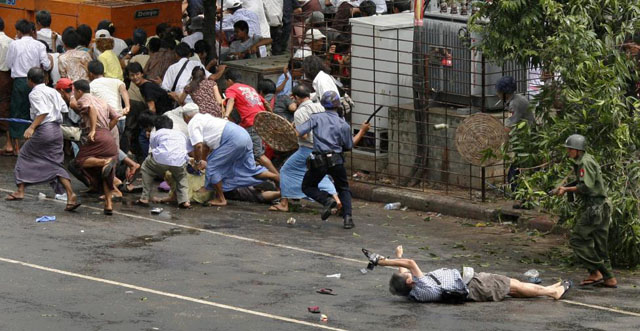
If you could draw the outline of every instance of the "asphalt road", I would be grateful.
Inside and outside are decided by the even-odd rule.
[[[0,330],[309,330],[325,328],[356,330],[640,330],[640,305],[637,300],[640,277],[630,272],[619,271],[620,289],[573,289],[564,302],[545,299],[510,299],[496,303],[469,303],[459,306],[413,303],[390,294],[386,288],[392,269],[378,268],[365,274],[359,270],[367,266],[359,248],[366,247],[390,256],[396,244],[403,244],[406,257],[414,257],[424,270],[465,265],[522,279],[526,270],[536,267],[547,285],[567,276],[577,282],[584,276],[582,270],[561,266],[556,258],[549,263],[549,252],[566,253],[564,238],[517,231],[510,225],[480,224],[475,221],[411,211],[384,211],[381,204],[356,201],[354,207],[355,229],[343,230],[340,219],[333,217],[326,223],[319,220],[317,205],[310,204],[297,214],[266,212],[267,206],[236,202],[224,208],[200,207],[185,211],[169,206],[159,215],[151,215],[148,209],[130,205],[136,196],[126,196],[124,203],[116,203],[114,217],[103,216],[96,196],[80,196],[84,205],[74,213],[64,213],[62,203],[49,199],[37,200],[38,191],[53,196],[47,184],[27,188],[28,198],[19,202],[0,202]],[[0,160],[0,191],[7,193],[14,189],[10,158]],[[318,306],[328,317],[328,322],[320,322],[320,315],[307,312],[308,306]],[[56,222],[36,223],[34,219],[44,215],[57,215]],[[331,288],[337,295],[332,296],[315,293],[319,288]],[[289,216],[298,220],[294,226],[286,224]],[[325,276],[340,273],[340,279]]]

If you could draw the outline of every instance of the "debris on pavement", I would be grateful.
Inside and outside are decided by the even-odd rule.
[[[316,291],[316,293],[330,295],[335,295],[337,294],[333,293],[333,290],[329,288],[323,288],[321,289]]]
[[[291,225],[295,225],[296,223],[296,219],[292,217],[291,217],[287,220],[287,224]]]
[[[310,313],[320,313],[320,309],[319,306],[311,306],[307,308]]]
[[[360,272],[363,274],[366,274],[368,272],[366,268],[362,268],[361,270],[360,268]]]
[[[55,200],[66,201],[68,200],[67,194],[65,193],[61,194],[55,194]]]
[[[56,216],[45,216],[47,215],[40,217],[36,219],[37,224],[38,223],[47,222],[51,222],[56,220]]]
[[[321,314],[320,319],[321,322],[327,322],[328,320],[328,316],[324,314]]]
[[[46,194],[45,194],[41,192],[39,192],[37,197],[39,200],[46,199]]]
[[[157,214],[155,215],[162,213],[163,209],[164,208],[157,207],[150,210],[152,211],[149,211],[153,214]]]
[[[524,273],[524,276],[528,278],[527,280],[529,283],[538,284],[542,283],[542,279],[538,277],[540,276],[539,271],[535,269],[531,269]]]
[[[335,278],[339,279],[341,278],[341,274],[340,273],[334,274],[333,274],[325,276],[328,278]]]
[[[396,210],[400,209],[402,205],[401,202],[392,202],[394,203],[389,203],[384,206],[384,209],[387,210]]]

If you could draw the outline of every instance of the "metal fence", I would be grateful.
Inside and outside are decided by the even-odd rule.
[[[358,132],[362,123],[377,111],[371,122],[371,129],[364,140],[348,155],[348,167],[354,180],[379,185],[395,186],[482,201],[503,195],[508,169],[501,163],[485,167],[475,166],[462,158],[454,143],[456,130],[462,121],[477,112],[488,113],[503,122],[509,115],[496,95],[495,84],[502,76],[509,75],[516,79],[519,93],[529,94],[536,81],[529,70],[511,63],[499,66],[485,60],[481,54],[470,47],[478,40],[468,31],[467,15],[444,13],[428,11],[421,27],[414,27],[413,12],[351,19],[346,27],[329,12],[321,24],[305,21],[309,13],[296,18],[293,28],[292,54],[305,43],[305,32],[317,28],[327,37],[325,41],[312,45],[313,53],[326,61],[333,75],[355,104],[345,116],[351,122],[354,134]],[[302,76],[301,59],[293,59],[295,76]]]

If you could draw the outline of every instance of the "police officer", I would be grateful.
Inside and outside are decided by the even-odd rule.
[[[599,286],[614,288],[617,287],[617,281],[613,274],[607,248],[608,233],[611,220],[611,206],[607,198],[607,194],[600,167],[594,158],[584,150],[586,143],[584,135],[574,134],[567,138],[565,145],[568,155],[574,163],[574,171],[576,178],[576,186],[564,186],[557,188],[555,193],[561,196],[568,192],[577,194],[579,204],[575,224],[570,237],[570,245],[579,261],[588,269],[590,275],[579,284],[583,286],[603,283]]]
[[[337,206],[337,202],[333,199],[329,193],[319,190],[318,184],[328,173],[332,177],[339,197],[343,205],[344,225],[345,230],[355,227],[352,218],[351,193],[349,187],[344,162],[343,152],[352,149],[353,143],[350,126],[337,112],[340,105],[340,96],[334,91],[326,91],[319,101],[326,111],[310,115],[310,119],[296,128],[299,136],[303,136],[309,132],[313,132],[313,140],[314,150],[308,160],[308,170],[305,175],[302,184],[302,190],[307,196],[324,205],[321,217],[325,221],[331,214],[331,209]]]

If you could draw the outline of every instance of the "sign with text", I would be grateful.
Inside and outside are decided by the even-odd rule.
[[[149,9],[145,10],[139,10],[135,12],[134,19],[138,19],[155,17],[159,16],[159,9]],[[16,1],[14,0],[7,0],[10,1]],[[4,1],[2,0],[0,0],[0,1]]]

